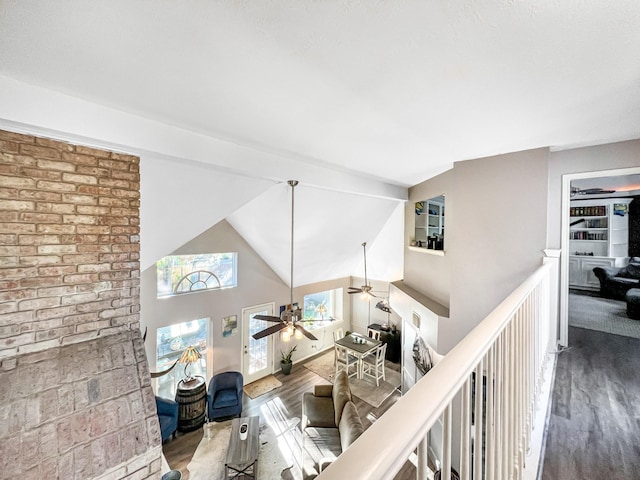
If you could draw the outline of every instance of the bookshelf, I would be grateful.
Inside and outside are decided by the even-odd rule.
[[[596,290],[599,289],[599,282],[593,273],[593,267],[605,267],[622,266],[626,263],[628,252],[628,214],[624,211],[632,199],[624,198],[609,199],[579,200],[571,201],[569,229],[569,282],[572,287]]]
[[[444,196],[438,196],[422,202],[417,202],[415,206],[415,242],[416,246],[433,250],[444,250],[445,205]]]

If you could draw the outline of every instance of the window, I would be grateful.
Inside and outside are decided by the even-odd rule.
[[[192,255],[185,255],[167,256],[157,262],[157,294],[158,298],[205,290],[219,289],[237,286],[237,253],[219,253]]]
[[[319,329],[331,323],[331,319],[336,319],[341,320],[342,304],[342,288],[305,295],[303,302],[303,320],[317,320],[312,323],[306,323],[305,326],[308,330]]]
[[[157,329],[157,347],[156,370],[160,372],[168,369],[179,359],[186,348],[190,346],[197,347],[203,358],[188,365],[188,373],[192,376],[201,376],[206,379],[206,354],[209,318],[203,318],[194,320],[163,327]],[[178,363],[169,373],[158,378],[158,395],[167,398],[174,398],[178,382],[185,377],[185,364]]]

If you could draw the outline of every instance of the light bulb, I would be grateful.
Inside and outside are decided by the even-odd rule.
[[[297,339],[301,339],[303,336],[302,332],[298,329],[295,329],[295,338]]]
[[[286,342],[290,341],[291,335],[289,328],[282,330],[282,334],[281,337],[282,341]]]

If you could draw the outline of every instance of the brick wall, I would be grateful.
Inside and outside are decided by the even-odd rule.
[[[146,358],[139,330],[139,158],[0,130],[0,386],[0,478],[20,474],[20,478],[154,478],[159,476],[160,439]]]

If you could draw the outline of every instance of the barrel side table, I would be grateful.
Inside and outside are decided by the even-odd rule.
[[[198,376],[189,381],[182,380],[178,383],[176,397],[175,401],[179,404],[178,419],[178,430],[181,432],[187,432],[195,430],[199,428],[204,424],[207,404],[206,387],[204,378]]]

